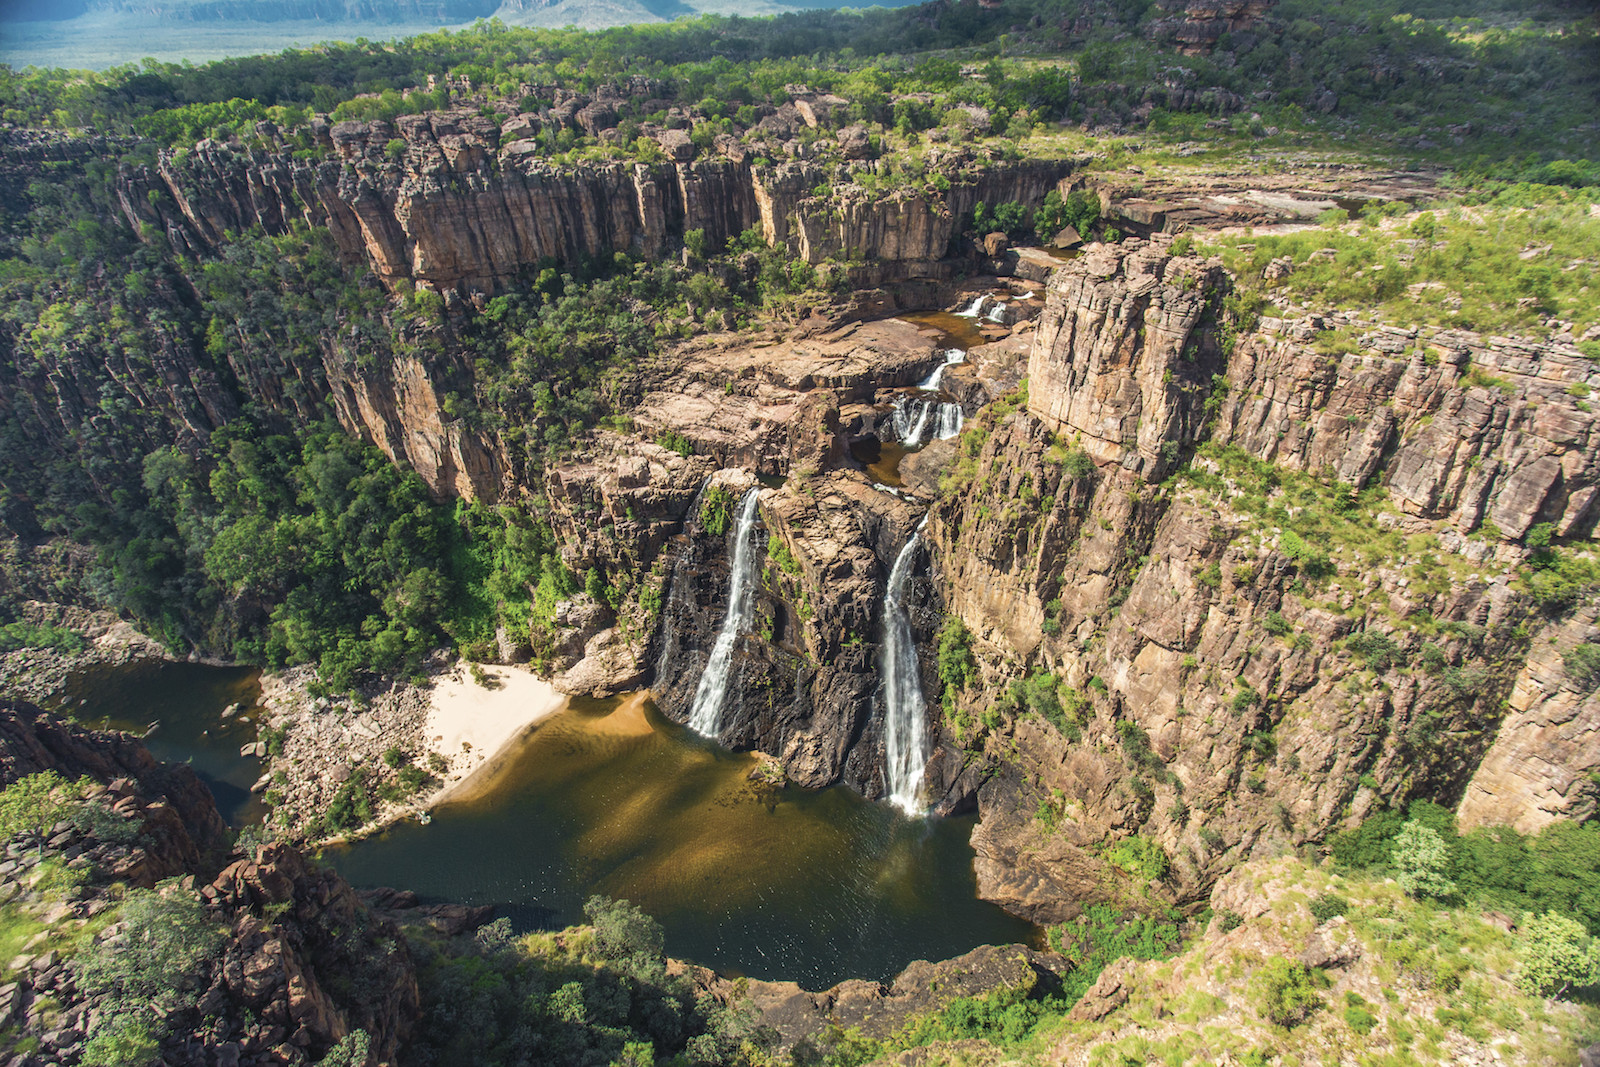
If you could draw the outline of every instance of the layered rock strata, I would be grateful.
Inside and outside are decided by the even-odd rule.
[[[1517,540],[1537,522],[1575,539],[1590,537],[1597,423],[1568,388],[1595,383],[1591,365],[1563,346],[1374,326],[1360,335],[1361,353],[1330,357],[1313,350],[1320,322],[1264,322],[1223,355],[1214,303],[1224,285],[1212,267],[1133,240],[1115,249],[1093,249],[1054,278],[1030,362],[1028,406],[987,429],[970,488],[940,505],[931,531],[945,604],[971,629],[987,681],[956,699],[974,715],[993,705],[1019,663],[1053,671],[1072,692],[1061,728],[1024,714],[996,736],[969,725],[961,739],[969,761],[1013,768],[978,791],[981,892],[1037,919],[1057,919],[1108,870],[1090,847],[1133,834],[1158,842],[1173,864],[1164,888],[1189,897],[1266,841],[1311,842],[1384,804],[1422,795],[1461,802],[1464,822],[1507,821],[1529,829],[1592,809],[1594,786],[1584,770],[1600,761],[1587,685],[1567,678],[1561,654],[1592,634],[1592,610],[1558,626],[1550,643],[1514,568],[1527,554]],[[1268,522],[1233,480],[1252,459],[1321,478],[1347,495],[1380,484],[1387,499],[1368,538],[1392,536],[1389,548],[1320,545],[1337,576],[1322,591],[1304,548]],[[1195,474],[1162,479],[1174,459],[1208,436],[1213,450],[1193,459]],[[1079,447],[1099,465],[1065,463]],[[1287,506],[1310,504],[1267,485]],[[1017,817],[1043,805],[1051,818]]]
[[[529,267],[550,259],[568,263],[617,251],[660,257],[695,229],[717,244],[752,227],[810,264],[832,258],[899,263],[901,278],[924,272],[945,253],[976,203],[1037,202],[1072,168],[1068,161],[991,162],[979,169],[957,153],[944,164],[954,181],[948,192],[910,187],[883,198],[845,187],[825,196],[814,195],[818,185],[837,186],[835,174],[819,163],[797,159],[767,164],[732,144],[712,155],[669,163],[587,162],[564,168],[542,158],[533,138],[540,126],[519,116],[500,123],[463,109],[399,117],[392,122],[344,122],[314,127],[323,149],[320,158],[301,159],[282,149],[249,149],[204,140],[179,158],[165,154],[157,166],[130,167],[119,177],[119,203],[130,226],[152,228],[181,253],[196,255],[216,249],[229,231],[283,232],[296,222],[328,228],[348,262],[366,262],[386,283],[404,279],[462,296],[498,291]]]

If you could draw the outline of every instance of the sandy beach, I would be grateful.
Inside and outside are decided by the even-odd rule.
[[[424,729],[425,744],[432,750],[445,756],[451,765],[440,789],[427,799],[426,806],[433,806],[463,791],[470,781],[497,762],[497,758],[531,727],[566,707],[567,698],[546,681],[522,667],[485,665],[479,669],[488,686],[475,680],[469,667],[463,662],[456,671],[436,677]]]

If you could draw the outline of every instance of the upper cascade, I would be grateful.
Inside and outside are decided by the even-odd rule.
[[[909,815],[922,814],[922,784],[929,755],[925,716],[925,701],[920,682],[920,668],[905,602],[907,585],[927,518],[926,514],[897,557],[889,575],[883,615],[883,685],[885,716],[886,788],[890,801]]]
[[[734,547],[728,610],[699,683],[689,718],[689,726],[701,735],[716,738],[722,730],[722,712],[725,704],[734,646],[740,633],[747,629],[754,602],[753,592],[756,560],[751,545],[751,535],[757,519],[759,487],[753,487],[743,495],[739,516],[733,532]]]

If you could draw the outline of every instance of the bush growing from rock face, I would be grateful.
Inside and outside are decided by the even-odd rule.
[[[1517,982],[1526,992],[1541,996],[1562,996],[1570,989],[1592,986],[1600,982],[1600,943],[1589,936],[1580,923],[1561,915],[1551,912],[1538,917],[1524,914],[1522,936],[1523,961]]]
[[[196,898],[168,883],[161,891],[131,890],[118,916],[123,929],[106,942],[80,956],[75,966],[81,988],[102,998],[99,1015],[88,1035],[84,1063],[104,1067],[140,1067],[149,1062],[161,1036],[190,1009],[223,946],[224,931],[208,917]]]
[[[1326,922],[1332,918],[1346,914],[1350,904],[1343,898],[1333,893],[1322,893],[1310,901],[1309,909],[1314,919],[1320,923]]]
[[[1600,644],[1586,643],[1575,647],[1563,655],[1563,663],[1570,678],[1584,691],[1591,691],[1600,686]]]
[[[88,779],[83,779],[76,783],[70,782],[54,771],[45,771],[19,779],[0,792],[0,842],[28,831],[44,836],[58,822],[74,813],[82,806],[81,793]]]
[[[1311,974],[1304,964],[1283,958],[1276,958],[1267,962],[1257,973],[1251,982],[1254,1005],[1261,1016],[1277,1026],[1292,1027],[1304,1021],[1320,1004],[1320,998],[1315,991]]]

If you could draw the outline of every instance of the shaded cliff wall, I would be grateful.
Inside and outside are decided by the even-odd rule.
[[[451,111],[400,117],[393,122],[347,122],[315,128],[325,151],[315,158],[203,141],[190,151],[163,155],[158,165],[125,167],[118,179],[118,199],[130,225],[154,227],[174,248],[192,255],[217,249],[229,231],[281,232],[296,222],[329,228],[347,262],[366,262],[389,284],[403,278],[455,295],[493,294],[534,265],[550,260],[566,263],[619,251],[655,257],[674,250],[688,230],[701,229],[715,243],[753,227],[811,264],[831,257],[904,264],[904,277],[943,257],[978,201],[1036,203],[1071,169],[1070,161],[991,161],[969,175],[968,160],[951,159],[949,192],[918,187],[880,198],[841,183],[832,167],[798,160],[760,164],[743,153],[656,164],[599,160],[561,168],[537,156],[531,127],[512,119],[504,126],[470,112]],[[850,164],[871,171],[879,163]]]
[[[776,551],[763,551],[752,631],[739,637],[719,737],[732,748],[757,748],[778,758],[791,780],[812,789],[844,781],[871,798],[883,794],[884,728],[880,695],[883,591],[894,559],[921,517],[917,506],[879,492],[858,472],[837,471],[761,492],[758,538]],[[730,553],[722,538],[709,536],[691,514],[684,547],[674,561],[664,606],[652,689],[667,716],[686,720],[710,649],[727,608]],[[920,648],[930,657],[939,613],[924,561],[910,598]],[[932,692],[932,663],[924,663],[924,689]],[[743,492],[734,471],[718,477]]]
[[[1213,311],[1223,284],[1207,265],[1168,256],[1161,239],[1093,250],[1054,277],[1030,364],[1029,403],[990,431],[969,488],[942,503],[931,529],[946,603],[973,631],[986,682],[959,696],[957,706],[981,714],[1021,664],[1055,672],[1083,703],[1065,733],[1027,715],[997,733],[945,724],[945,746],[965,742],[964,760],[1001,768],[978,798],[986,816],[975,836],[986,894],[1044,919],[1065,913],[1060,898],[1096,885],[1093,844],[1137,833],[1158,842],[1173,860],[1172,891],[1191,896],[1263,842],[1311,842],[1380,806],[1424,795],[1462,803],[1463,817],[1531,825],[1592,810],[1595,787],[1583,768],[1599,763],[1592,702],[1545,647],[1547,622],[1519,581],[1523,532],[1539,521],[1580,539],[1590,535],[1600,421],[1567,392],[1573,382],[1600,383],[1592,364],[1561,348],[1440,331],[1369,330],[1357,355],[1316,352],[1314,323],[1266,320],[1224,356]],[[1300,509],[1348,505],[1352,526],[1309,552],[1283,529]],[[1560,650],[1594,632],[1583,614],[1555,628]],[[1172,459],[1209,437],[1190,470],[1163,479]],[[1074,443],[1099,463],[1075,478],[1064,458]],[[1027,817],[1041,798],[1060,812],[1053,832]],[[1378,498],[1350,495],[1361,485],[1384,487]]]

